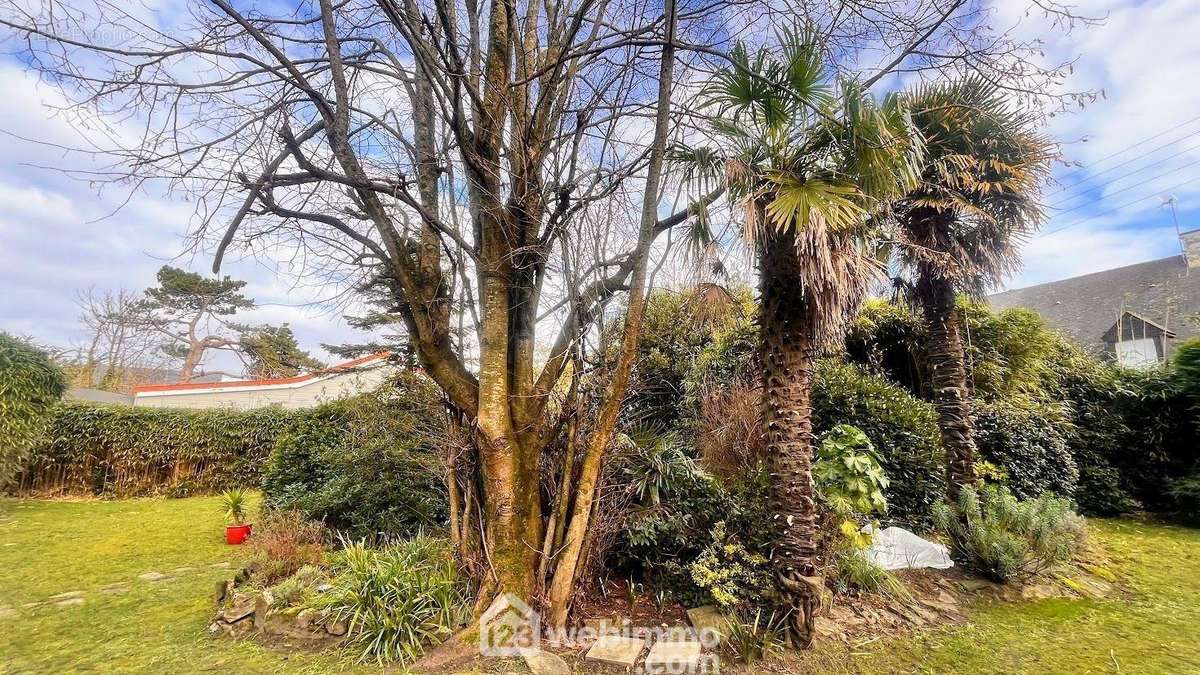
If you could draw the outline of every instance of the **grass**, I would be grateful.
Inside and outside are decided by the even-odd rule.
[[[14,612],[0,612],[0,673],[134,672],[175,673],[214,671],[245,673],[317,673],[379,670],[352,662],[355,650],[302,652],[207,636],[213,583],[233,572],[211,566],[225,561],[235,566],[245,549],[225,545],[218,497],[171,500],[83,501],[0,501],[0,606]],[[1126,520],[1092,521],[1093,536],[1107,548],[1124,597],[1101,600],[1052,600],[1012,603],[981,601],[970,610],[969,624],[861,645],[853,649],[825,647],[806,654],[785,656],[782,664],[796,672],[861,673],[931,672],[936,673],[1200,673],[1200,530]],[[84,605],[20,607],[67,591],[84,591]],[[173,575],[173,579],[151,583],[135,578],[149,570]],[[128,593],[105,595],[99,589],[114,582],[129,582]],[[191,571],[171,573],[186,565]]]
[[[174,673],[216,671],[247,673],[319,673],[354,670],[344,652],[311,653],[269,648],[249,641],[210,638],[205,630],[213,612],[212,593],[216,581],[230,576],[234,571],[211,566],[224,561],[235,567],[244,549],[225,545],[218,497],[168,500],[82,501],[24,501],[0,498],[0,605],[13,611],[0,613],[0,673],[135,672]],[[49,596],[70,591],[84,591],[84,605],[61,607],[45,602]],[[128,592],[118,595],[102,593],[103,586],[129,581]],[[137,575],[151,571],[172,575],[171,579],[155,582],[138,580]],[[20,607],[31,602],[45,603],[32,609]],[[171,573],[182,566],[193,570]]]
[[[1200,530],[1127,520],[1093,520],[1092,535],[1107,548],[1113,560],[1110,566],[1127,595],[1099,600],[1060,599],[1012,603],[982,601],[972,608],[967,625],[925,632],[898,639],[874,642],[851,650],[827,648],[801,660],[804,672],[868,673],[1199,673],[1200,663]]]

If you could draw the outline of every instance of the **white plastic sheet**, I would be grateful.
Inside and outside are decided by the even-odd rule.
[[[867,559],[887,570],[931,568],[936,569],[946,569],[954,566],[945,546],[922,538],[907,530],[897,527],[889,527],[874,532],[871,546],[861,552]]]

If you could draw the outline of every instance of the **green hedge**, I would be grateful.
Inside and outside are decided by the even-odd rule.
[[[1061,412],[1048,406],[1017,400],[976,403],[975,437],[981,457],[1004,469],[1007,476],[1006,485],[1019,499],[1035,499],[1048,492],[1067,499],[1074,498],[1079,477],[1079,471],[1062,430],[1064,425]]]
[[[79,494],[134,496],[157,494],[185,495],[260,484],[264,465],[279,433],[306,413],[268,408],[248,411],[149,408],[64,402],[53,408],[46,443],[32,455],[15,487],[24,493]]]
[[[408,523],[430,526],[444,520],[446,496],[438,455],[445,432],[445,416],[440,397],[430,383],[418,375],[401,374],[393,384],[376,392],[303,410],[264,408],[246,411],[150,408],[63,402],[52,408],[48,432],[15,482],[15,491],[26,494],[86,494],[127,497],[164,494],[174,496],[215,492],[233,487],[263,486],[268,506],[294,509],[356,534],[408,529]]]
[[[42,439],[48,420],[48,411],[67,389],[67,382],[61,370],[53,364],[46,353],[25,341],[19,340],[5,333],[0,333],[0,488],[5,487],[27,460],[28,456]]]

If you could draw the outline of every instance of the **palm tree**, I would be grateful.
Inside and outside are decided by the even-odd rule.
[[[1042,219],[1039,193],[1054,155],[1054,145],[1037,131],[1036,118],[1015,106],[998,88],[978,77],[923,87],[909,97],[914,122],[924,138],[926,157],[919,186],[892,204],[900,261],[908,277],[910,294],[921,309],[928,331],[927,354],[933,401],[939,415],[941,436],[946,453],[949,496],[956,504],[959,487],[974,480],[975,447],[961,326],[955,304],[958,294],[978,298],[1019,266],[1018,245],[1039,226]]]
[[[720,167],[732,201],[743,208],[746,240],[753,246],[760,266],[763,414],[772,480],[770,503],[775,529],[771,557],[777,588],[788,616],[789,634],[795,644],[806,648],[811,642],[819,591],[814,580],[818,521],[811,467],[814,444],[811,417],[811,388],[813,363],[820,350],[838,341],[883,266],[874,256],[872,215],[879,205],[916,185],[919,148],[901,100],[891,96],[878,105],[850,81],[835,88],[827,81],[818,44],[797,33],[783,33],[777,51],[759,51],[753,58],[739,45],[730,55],[732,67],[720,72],[706,90],[708,103],[718,111],[711,125],[718,147],[679,151],[676,157],[693,174]]]

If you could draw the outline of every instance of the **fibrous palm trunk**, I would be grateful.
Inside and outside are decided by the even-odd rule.
[[[808,306],[803,296],[797,270],[798,262],[791,235],[779,235],[764,246],[761,271],[762,319],[763,413],[771,478],[770,507],[773,519],[774,537],[771,558],[777,587],[788,615],[789,637],[801,648],[811,645],[819,596],[815,580],[816,535],[818,527],[812,467],[813,445],[811,394],[812,370],[815,352],[809,327]]]
[[[953,287],[949,282],[926,274],[919,282],[918,291],[928,329],[927,354],[934,407],[938,414],[941,439],[946,456],[948,499],[956,504],[961,486],[974,481],[975,446],[965,363],[964,349]]]

